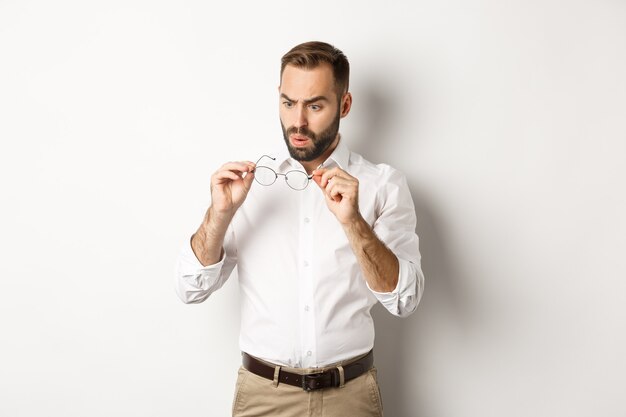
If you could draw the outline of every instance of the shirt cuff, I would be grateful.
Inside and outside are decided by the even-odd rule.
[[[397,286],[390,292],[379,292],[372,290],[367,282],[366,283],[368,288],[387,310],[396,315],[400,314],[401,299],[406,299],[409,297],[414,297],[416,293],[415,285],[416,287],[415,276],[411,272],[410,261],[404,260],[398,258],[399,268]]]
[[[205,291],[210,290],[216,285],[219,280],[220,274],[226,258],[225,253],[223,253],[220,261],[215,264],[204,266],[200,262],[193,251],[190,240],[182,247],[179,259],[178,272],[179,279],[183,281],[188,287]]]

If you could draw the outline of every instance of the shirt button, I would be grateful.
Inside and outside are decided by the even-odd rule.
[[[310,264],[306,261],[304,261],[303,265],[306,267],[310,266],[308,265]]]
[[[304,220],[305,223],[309,223],[310,221],[311,220],[307,217],[305,217]]]
[[[311,351],[307,351],[307,356],[311,356],[312,354],[312,352]]]
[[[310,309],[310,308],[307,304],[304,308],[304,309],[307,313]]]

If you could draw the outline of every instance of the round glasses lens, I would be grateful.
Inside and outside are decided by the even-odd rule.
[[[307,174],[301,171],[291,171],[285,174],[285,178],[288,185],[292,188],[296,190],[302,190],[306,188],[309,182],[309,179]]]
[[[259,183],[264,186],[268,186],[272,184],[276,181],[277,176],[275,172],[270,168],[261,166],[257,166],[255,170],[255,174],[254,179]]]

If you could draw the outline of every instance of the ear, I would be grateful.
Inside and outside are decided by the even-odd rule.
[[[340,117],[343,118],[348,115],[349,112],[351,108],[352,102],[352,96],[350,92],[346,92],[343,96],[341,102],[341,106]]]

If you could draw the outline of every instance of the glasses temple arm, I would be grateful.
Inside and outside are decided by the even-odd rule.
[[[268,155],[262,155],[257,161],[255,164],[256,166],[260,160],[266,157],[271,159],[275,161],[277,159]]]

